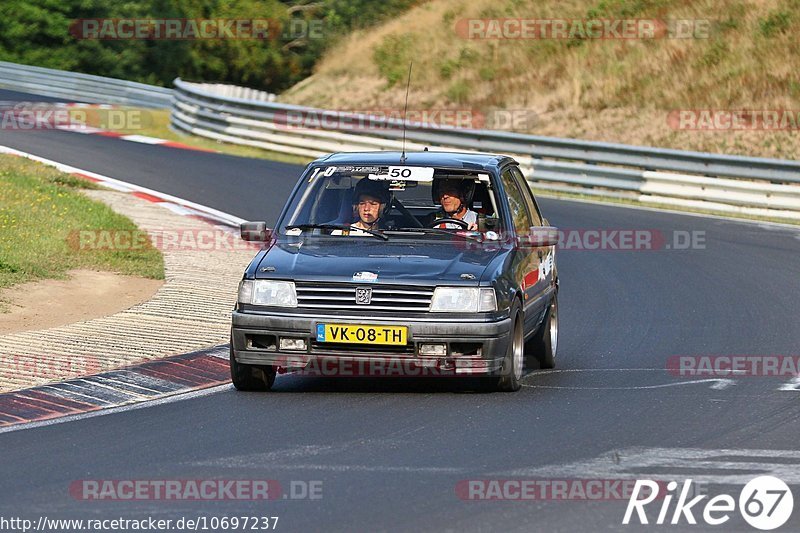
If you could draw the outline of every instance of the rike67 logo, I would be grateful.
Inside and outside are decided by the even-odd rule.
[[[651,480],[637,480],[627,506],[622,523],[628,525],[637,521],[643,525],[651,523],[652,514],[649,518],[644,508],[658,499],[661,504],[654,524],[697,524],[695,513],[701,516],[705,523],[712,526],[719,526],[728,522],[737,507],[737,502],[732,495],[719,494],[702,503],[709,495],[702,494],[689,499],[694,493],[692,489],[692,480],[688,479],[684,483],[678,495],[678,483],[674,481],[668,482],[666,495],[659,494],[659,483]],[[793,513],[793,495],[787,484],[774,476],[760,476],[747,483],[738,496],[738,511],[749,525],[760,530],[773,530],[785,524]],[[676,495],[675,507],[671,508]]]

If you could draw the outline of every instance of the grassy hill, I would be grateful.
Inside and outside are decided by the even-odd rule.
[[[353,33],[327,52],[312,75],[282,95],[283,101],[336,109],[402,108],[408,64],[413,59],[414,68],[409,99],[409,109],[472,109],[487,112],[497,109],[531,110],[537,119],[523,129],[539,134],[728,153],[794,158],[800,153],[800,124],[783,131],[689,131],[671,126],[669,113],[684,109],[761,110],[793,110],[796,120],[800,106],[800,0],[435,0],[417,6],[379,26]],[[703,38],[617,39],[555,38],[541,39],[469,39],[464,36],[465,19],[691,19],[711,24]]]

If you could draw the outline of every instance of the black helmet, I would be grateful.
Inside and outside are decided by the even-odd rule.
[[[368,195],[378,199],[384,205],[389,203],[391,198],[391,194],[389,190],[389,185],[388,181],[382,181],[372,180],[368,178],[362,178],[356,185],[353,194],[353,204],[357,204],[361,195]]]
[[[450,188],[454,188],[459,191],[462,203],[466,208],[471,204],[475,191],[475,183],[473,179],[447,178],[441,179],[434,179],[432,186],[432,197],[434,204],[439,203],[441,196],[441,191]]]

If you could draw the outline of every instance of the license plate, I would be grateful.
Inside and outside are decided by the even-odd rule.
[[[407,326],[384,326],[341,324],[317,324],[316,338],[317,342],[328,342],[358,344],[393,345],[407,345]]]

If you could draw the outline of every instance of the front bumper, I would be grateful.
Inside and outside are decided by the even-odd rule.
[[[313,375],[340,376],[366,375],[381,376],[394,376],[451,375],[456,376],[499,375],[511,338],[512,320],[508,318],[492,321],[443,321],[434,318],[382,321],[376,318],[319,316],[306,315],[292,316],[274,313],[255,313],[234,311],[232,315],[231,341],[233,354],[237,362],[244,364],[277,366],[280,372],[298,371]],[[408,326],[408,342],[405,346],[337,345],[316,342],[316,325],[325,322],[330,323],[388,326]],[[302,351],[279,351],[278,346],[281,337],[306,340],[306,349]],[[420,344],[446,344],[446,355],[427,356],[419,353]]]

